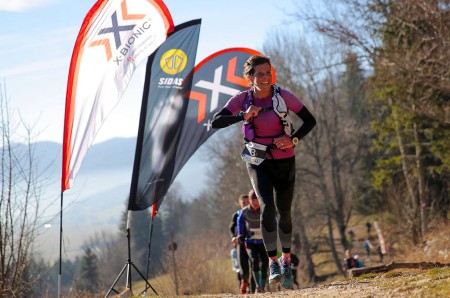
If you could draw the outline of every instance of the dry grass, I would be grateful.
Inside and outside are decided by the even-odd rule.
[[[412,261],[433,262],[450,263],[450,225],[441,224],[433,226],[425,236],[421,245],[412,248],[408,250],[404,255],[399,255],[395,257],[400,261]]]
[[[231,269],[232,265],[229,253],[231,248],[223,244],[229,242],[229,238],[219,239],[215,236],[201,234],[188,242],[180,245],[175,254],[175,265],[179,295],[190,295],[224,293],[238,293],[238,285],[236,275]],[[155,288],[161,297],[169,297],[177,295],[174,271],[172,253],[168,252],[164,261],[166,273],[150,280],[150,284]],[[145,282],[135,284],[133,292],[138,293],[142,292],[145,288]],[[154,293],[149,289],[148,294]],[[210,239],[216,239],[212,242]]]

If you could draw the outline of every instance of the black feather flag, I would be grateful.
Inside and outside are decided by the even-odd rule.
[[[168,84],[178,84],[177,77],[170,77],[160,71],[158,75],[153,72],[162,62],[162,53],[171,48],[178,46],[169,45],[181,38],[173,38],[177,33],[177,26],[174,32],[161,47],[165,50],[158,50],[148,64],[147,75],[143,101],[134,167],[128,209],[133,210],[143,210],[153,205],[159,208],[171,184],[184,165],[195,152],[215,131],[211,126],[211,120],[213,116],[228,100],[231,96],[249,87],[242,75],[243,65],[250,56],[261,53],[247,48],[231,48],[220,51],[206,58],[195,67],[193,74],[184,79],[182,88],[174,92],[168,92],[163,85]],[[190,37],[191,42],[197,42],[196,38]]]

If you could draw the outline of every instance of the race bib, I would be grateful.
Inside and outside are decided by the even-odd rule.
[[[260,144],[252,142],[248,142],[247,144],[246,142],[244,149],[241,154],[241,158],[245,161],[255,165],[257,165],[261,164],[264,160],[266,155],[267,147],[267,146]]]
[[[262,232],[260,228],[250,228],[250,235],[251,235],[250,239],[255,240],[261,240],[262,238]]]

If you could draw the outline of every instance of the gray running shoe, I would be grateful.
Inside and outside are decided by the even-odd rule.
[[[282,278],[281,285],[283,288],[292,289],[293,287],[293,277],[291,268],[290,263],[287,262],[289,261],[283,258],[282,257],[281,266],[281,274]]]
[[[272,261],[269,267],[270,274],[269,277],[269,284],[272,284],[281,282],[282,278],[280,271],[280,267],[278,262]]]

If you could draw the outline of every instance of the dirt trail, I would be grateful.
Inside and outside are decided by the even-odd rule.
[[[273,298],[290,297],[334,297],[338,298],[349,297],[397,297],[406,297],[410,298],[417,297],[450,297],[450,267],[441,269],[423,270],[410,270],[394,271],[383,274],[373,275],[369,278],[355,278],[342,281],[338,281],[328,284],[296,290],[273,292],[259,293],[255,295],[238,295],[230,294],[206,295],[198,296],[203,298],[214,297],[237,297],[245,298],[258,297],[269,297]]]

